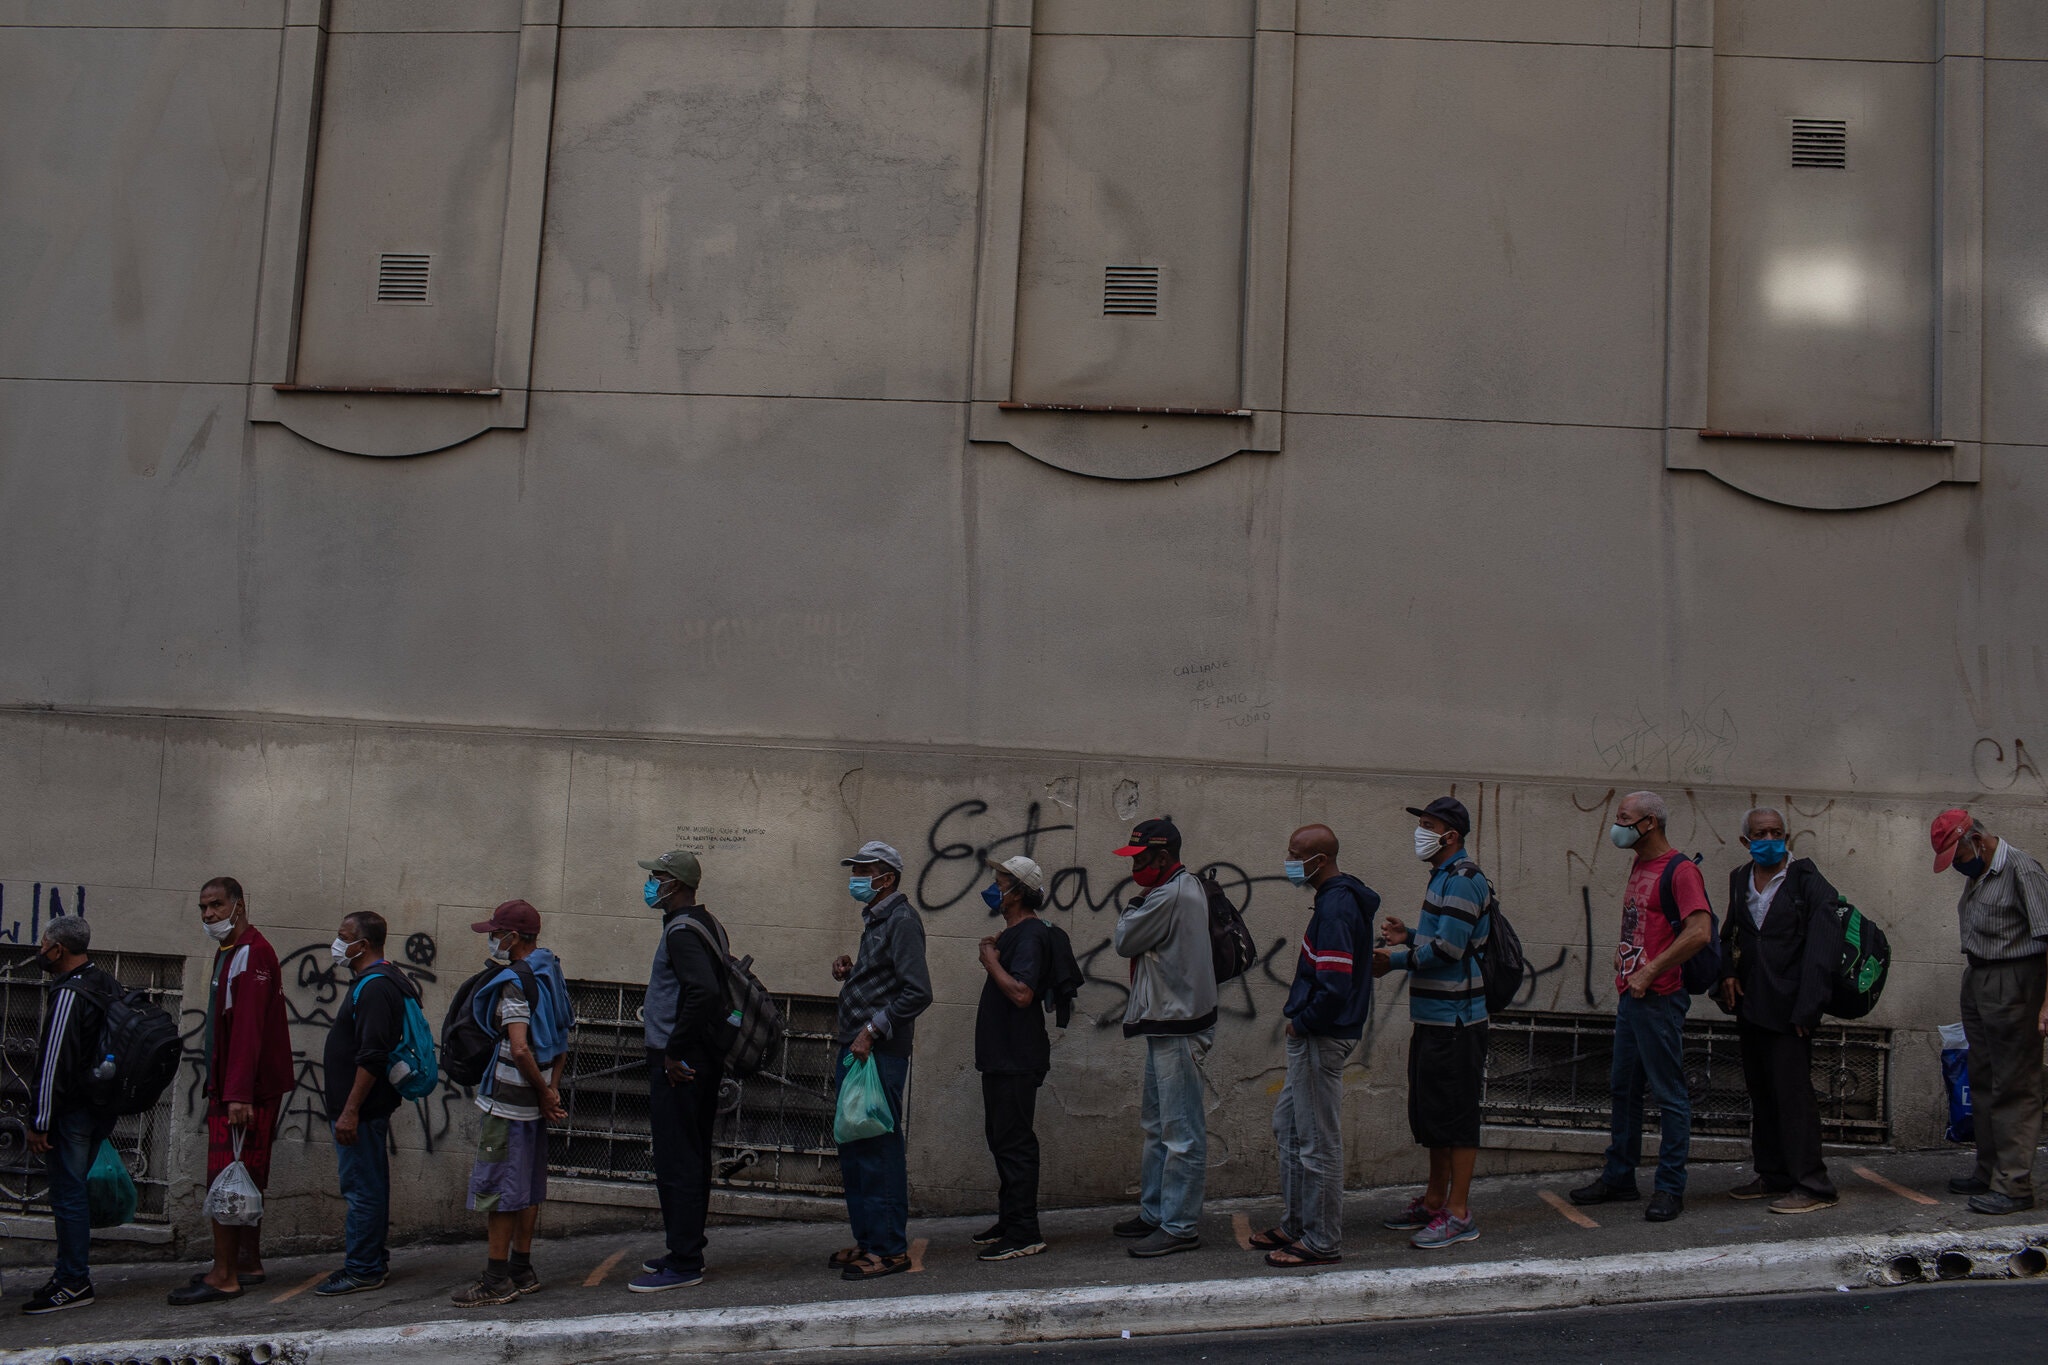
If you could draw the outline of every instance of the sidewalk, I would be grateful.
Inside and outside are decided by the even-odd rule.
[[[700,1288],[637,1296],[623,1286],[660,1244],[655,1233],[548,1240],[544,1228],[534,1256],[546,1289],[503,1309],[464,1313],[447,1300],[481,1270],[482,1243],[400,1249],[385,1289],[329,1301],[308,1292],[339,1256],[273,1259],[267,1283],[231,1305],[174,1310],[163,1299],[195,1266],[113,1265],[96,1272],[97,1305],[40,1318],[19,1316],[21,1296],[48,1273],[37,1267],[10,1272],[0,1314],[0,1360],[47,1362],[220,1356],[240,1360],[502,1359],[510,1337],[526,1365],[655,1354],[875,1345],[913,1346],[1198,1330],[1504,1309],[1882,1283],[1895,1256],[1932,1264],[1944,1250],[1971,1257],[1944,1265],[1953,1274],[2039,1274],[2042,1255],[2011,1253],[2048,1243],[2048,1212],[2003,1221],[1972,1214],[1944,1186],[1964,1159],[1955,1153],[1873,1154],[1831,1162],[1843,1199],[1833,1211],[1789,1218],[1725,1196],[1750,1173],[1734,1164],[1695,1166],[1685,1215],[1671,1224],[1646,1224],[1639,1204],[1572,1210],[1562,1195],[1585,1174],[1495,1177],[1474,1189],[1482,1237],[1443,1252],[1421,1253],[1378,1224],[1416,1191],[1414,1185],[1359,1192],[1346,1201],[1345,1262],[1320,1271],[1275,1272],[1240,1244],[1247,1233],[1275,1221],[1272,1201],[1230,1201],[1207,1210],[1201,1250],[1158,1260],[1133,1260],[1106,1230],[1127,1209],[1058,1211],[1044,1216],[1049,1252],[1019,1261],[979,1264],[969,1239],[987,1217],[913,1220],[916,1272],[864,1285],[846,1284],[823,1261],[847,1240],[843,1225],[765,1223],[712,1229],[710,1275]]]

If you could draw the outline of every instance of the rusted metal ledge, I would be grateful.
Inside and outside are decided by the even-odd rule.
[[[1025,411],[1147,415],[1160,415],[1250,418],[1253,414],[1251,409],[1234,409],[1179,407],[1156,407],[1140,406],[1012,402],[1004,401],[996,405],[1001,411]]]
[[[1697,433],[1703,439],[1742,440],[1886,446],[1934,449],[1954,449],[1956,442],[1944,439],[1876,436],[1822,435],[1796,433],[1760,432],[1704,429]]]
[[[503,391],[498,388],[367,387],[363,386],[273,384],[273,390],[282,393],[314,393],[382,395],[500,397]]]

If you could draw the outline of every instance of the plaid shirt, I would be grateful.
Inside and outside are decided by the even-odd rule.
[[[926,961],[924,929],[920,918],[904,894],[897,892],[863,910],[863,929],[855,963],[839,994],[836,1040],[847,1046],[864,1026],[872,1026],[877,1036],[876,1051],[905,1056],[911,1051],[915,1020],[933,1001]]]
[[[2002,837],[1985,873],[1968,883],[1958,902],[1961,947],[1970,958],[1990,961],[2016,960],[2041,955],[2048,945],[2048,873],[2040,863]]]

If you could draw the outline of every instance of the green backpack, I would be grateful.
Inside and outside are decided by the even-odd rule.
[[[1840,1019],[1856,1019],[1867,1015],[1877,1004],[1888,976],[1892,950],[1885,932],[1838,893],[1836,905],[1832,909],[1842,930],[1843,952],[1835,973],[1827,1013]]]

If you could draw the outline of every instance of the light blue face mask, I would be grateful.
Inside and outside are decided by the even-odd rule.
[[[1785,859],[1787,850],[1786,840],[1782,838],[1752,838],[1747,845],[1753,860],[1758,866],[1766,868],[1775,867]]]
[[[650,876],[644,883],[643,896],[646,905],[651,908],[655,907],[660,899],[661,889],[659,879]]]
[[[848,884],[849,894],[858,902],[865,904],[871,903],[877,897],[872,878],[867,876],[850,876]]]
[[[1631,825],[1616,823],[1610,828],[1610,840],[1616,848],[1627,849],[1633,847],[1641,837],[1641,831]]]
[[[1283,862],[1283,870],[1287,881],[1291,884],[1297,886],[1307,885],[1308,877],[1305,860],[1288,859]]]

